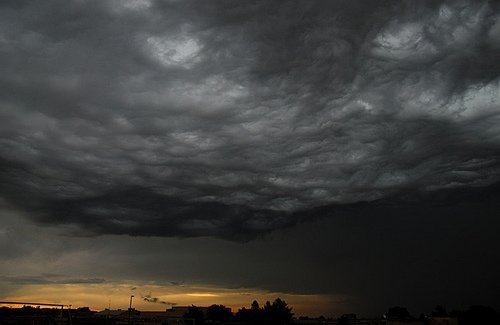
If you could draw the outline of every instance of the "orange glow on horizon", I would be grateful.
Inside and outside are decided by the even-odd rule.
[[[221,296],[219,294],[207,293],[188,293],[185,295],[193,297],[217,297]]]
[[[176,305],[183,306],[209,306],[213,304],[222,304],[230,308],[234,312],[243,307],[249,308],[253,300],[257,300],[261,306],[267,301],[272,301],[279,297],[284,300],[292,307],[296,316],[304,315],[313,316],[323,315],[328,316],[335,314],[335,310],[345,301],[345,297],[322,295],[307,295],[293,294],[252,289],[230,289],[205,286],[178,286],[151,284],[121,283],[81,284],[26,285],[15,288],[9,295],[0,297],[1,301],[26,301],[44,303],[53,303],[71,305],[75,308],[80,307],[87,307],[99,311],[107,308],[124,310],[128,308],[130,296],[134,295],[132,306],[138,310],[161,311]],[[156,298],[156,303],[148,302],[147,298]]]

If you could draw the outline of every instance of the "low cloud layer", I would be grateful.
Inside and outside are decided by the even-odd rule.
[[[29,285],[68,284],[100,284],[105,282],[105,280],[100,278],[76,278],[58,274],[44,274],[42,275],[38,275],[28,276],[24,275],[16,276],[4,276],[0,277],[0,281],[8,283],[15,286],[24,285]]]
[[[4,1],[0,8],[0,59],[3,63],[0,69],[0,194],[8,204],[27,211],[31,219],[41,223],[76,225],[82,234],[120,234],[170,236],[210,236],[245,239],[294,224],[312,215],[319,208],[386,200],[409,193],[427,195],[488,187],[500,181],[500,139],[500,12],[497,4],[490,1],[352,1],[244,2],[144,1],[49,2]]]

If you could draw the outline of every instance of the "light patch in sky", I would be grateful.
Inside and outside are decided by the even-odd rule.
[[[401,108],[397,115],[406,118],[411,118],[426,115],[442,115],[450,113],[446,109],[446,97],[445,96],[447,83],[445,77],[439,73],[434,73],[430,74],[425,74],[409,77],[400,82],[396,98]]]
[[[229,80],[222,75],[215,75],[207,78],[198,83],[178,83],[172,88],[173,95],[178,94],[182,95],[182,100],[189,100],[196,104],[196,110],[203,110],[208,107],[212,109],[224,107],[231,104],[236,100],[245,96],[248,95],[248,90],[243,86]]]
[[[201,47],[198,41],[194,38],[183,36],[168,38],[170,37],[162,37],[152,36],[147,39],[147,44],[152,56],[165,66],[177,66],[185,68],[190,68],[199,61],[198,55]]]
[[[366,101],[360,99],[359,98],[356,102],[362,106],[366,111],[371,111],[373,109],[373,105],[372,105]]]
[[[151,6],[152,5],[151,0],[114,0],[110,2],[113,11],[117,11],[115,12],[121,13],[129,11],[137,11],[148,10]]]
[[[176,81],[171,83],[168,88],[155,89],[135,94],[129,100],[136,105],[151,105],[160,107],[164,110],[183,112],[192,112],[195,114],[209,115],[230,109],[234,109],[237,102],[246,98],[251,93],[247,87],[227,78],[223,74],[214,75],[194,81]],[[154,123],[161,124],[161,119],[157,118]],[[167,125],[172,121],[168,118]]]
[[[122,4],[126,7],[134,9],[140,9],[149,8],[151,5],[151,1],[149,0],[127,0],[122,2],[125,4]]]
[[[393,24],[376,37],[375,42],[376,47],[373,50],[373,55],[381,57],[396,60],[402,60],[409,59],[413,60],[426,59],[433,54],[436,53],[436,48],[424,38],[424,26],[420,23],[407,23],[403,24]]]
[[[478,36],[482,33],[481,26],[489,12],[488,7],[484,5],[479,7],[472,6],[461,8],[461,10],[455,10],[444,4],[440,9],[437,19],[433,22],[431,27],[429,28],[429,32],[441,42],[445,45],[452,46],[452,47],[465,46],[469,47],[471,42],[474,42],[474,38]]]
[[[480,115],[497,112],[500,106],[500,86],[498,80],[484,85],[475,85],[471,86],[463,93],[456,97],[455,101],[448,107],[450,113],[454,113],[456,117],[463,119],[467,119],[476,117]]]
[[[208,293],[189,293],[186,295],[194,297],[216,297],[220,296],[218,294]]]

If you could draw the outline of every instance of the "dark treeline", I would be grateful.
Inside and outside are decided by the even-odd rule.
[[[243,324],[256,325],[260,324],[269,325],[282,325],[291,324],[293,321],[293,316],[292,309],[284,300],[277,298],[272,304],[268,300],[263,307],[260,307],[258,302],[254,300],[249,309],[244,307],[240,309],[233,315],[229,309],[222,305],[213,305],[209,307],[206,312],[206,318],[198,307],[194,306],[190,307],[189,311],[184,316],[184,318],[188,318],[195,319],[197,325],[206,323],[204,321],[222,323],[229,322],[234,322]]]
[[[447,324],[470,325],[500,325],[500,313],[491,307],[476,305],[470,307],[464,311],[454,310],[448,313],[443,306],[437,305],[435,309],[428,314],[421,314],[417,317],[410,314],[406,308],[398,306],[391,307],[382,317],[386,324],[394,324],[431,325],[436,324],[443,325]],[[360,324],[355,314],[345,314],[337,319],[336,324],[342,325]]]
[[[295,323],[300,323],[317,320],[324,324],[350,325],[364,323],[354,314],[345,314],[337,318],[326,318],[322,316],[315,318],[305,317],[293,318],[292,308],[284,300],[277,298],[273,303],[267,302],[262,307],[255,299],[249,308],[244,307],[240,309],[233,315],[228,307],[227,309],[224,305],[213,305],[207,308],[206,315],[197,307],[193,305],[184,316],[185,318],[196,319],[196,324],[217,323],[226,323],[256,325],[283,325]],[[411,315],[405,307],[396,306],[388,309],[378,320],[384,324],[406,324],[421,325],[444,324],[473,325],[500,325],[500,313],[494,309],[486,306],[474,305],[463,311],[455,310],[448,312],[443,306],[437,306],[430,313],[417,316]],[[377,319],[373,319],[373,324],[378,324]]]
[[[234,325],[281,325],[294,324],[299,325],[303,324],[344,325],[391,325],[395,324],[432,325],[500,325],[500,313],[491,307],[476,305],[472,306],[465,310],[453,310],[448,312],[443,306],[436,306],[430,313],[417,316],[411,315],[405,307],[396,306],[390,308],[380,317],[373,319],[360,319],[354,314],[345,314],[339,317],[333,318],[318,317],[312,318],[305,316],[295,318],[291,307],[284,300],[277,298],[273,303],[268,301],[262,306],[255,300],[248,308],[244,307],[233,314],[230,308],[215,304],[208,307],[199,307],[192,305],[183,316],[184,322],[174,324],[197,325],[221,324]],[[147,312],[142,313],[133,309],[132,319],[127,322],[128,310],[123,310],[122,317],[114,316],[103,318],[98,318],[98,313],[86,307],[74,309],[44,308],[25,306],[21,308],[0,307],[0,325],[7,324],[71,324],[75,325],[92,324],[159,324],[171,324],[169,320],[152,320],[147,318]]]
[[[438,305],[428,315],[422,314],[418,317],[422,322],[424,324],[429,324],[429,319],[436,318],[453,318],[457,319],[459,325],[500,325],[500,313],[491,307],[478,305],[470,306],[466,311],[452,310],[451,312],[447,312],[443,306]],[[385,315],[389,319],[415,319],[404,307],[394,307],[389,309],[388,313]]]
[[[244,307],[240,309],[233,315],[228,307],[227,309],[224,305],[213,305],[207,308],[206,315],[196,306],[190,307],[189,312],[184,315],[185,318],[196,319],[196,324],[217,323],[226,323],[256,325],[283,325],[318,320],[325,324],[350,325],[364,323],[354,314],[345,314],[337,318],[326,318],[322,316],[315,318],[304,317],[294,318],[291,307],[283,300],[277,298],[273,303],[267,302],[261,307],[255,299],[249,308]],[[430,313],[417,316],[411,315],[405,307],[396,306],[389,308],[387,312],[380,317],[380,323],[389,324],[419,324],[423,325],[442,324],[475,325],[500,325],[500,313],[494,309],[486,306],[474,305],[463,311],[455,310],[448,312],[443,306],[437,306]],[[376,318],[373,323],[378,324]]]

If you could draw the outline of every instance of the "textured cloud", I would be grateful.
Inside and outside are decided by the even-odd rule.
[[[491,1],[331,1],[266,2],[116,1],[34,3],[19,1],[4,1],[1,6],[0,97],[0,194],[9,204],[26,210],[36,222],[76,225],[87,233],[174,236],[217,236],[243,239],[297,223],[322,207],[369,202],[415,193],[430,195],[436,191],[489,187],[499,181],[500,118],[499,7]]]
[[[173,302],[169,302],[159,299],[161,298],[156,297],[152,297],[151,293],[145,294],[147,295],[142,296],[143,301],[145,301],[151,303],[156,303],[165,305],[169,305],[172,306],[177,304]]]
[[[17,285],[36,285],[59,284],[98,284],[106,282],[104,279],[96,278],[74,278],[63,275],[55,274],[43,274],[45,275],[25,276],[5,276],[0,278],[1,282],[6,282],[10,284]]]

